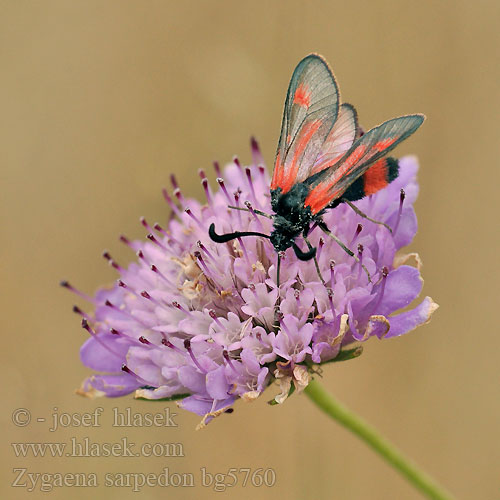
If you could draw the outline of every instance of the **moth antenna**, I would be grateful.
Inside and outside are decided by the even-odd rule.
[[[316,254],[316,248],[312,247],[313,246],[310,247],[308,252],[304,252],[299,248],[295,242],[291,245],[298,259],[302,261],[306,261],[310,260],[314,258]]]
[[[216,224],[212,223],[209,228],[209,235],[212,240],[217,243],[225,243],[238,238],[248,236],[257,236],[264,237],[269,239],[271,237],[263,233],[250,231],[246,232],[240,232],[238,231],[221,235],[217,234],[215,230],[215,225]]]

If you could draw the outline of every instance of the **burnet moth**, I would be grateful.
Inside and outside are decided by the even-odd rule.
[[[210,225],[209,232],[212,241],[223,243],[240,237],[253,235],[269,238],[278,253],[278,284],[281,252],[292,247],[298,259],[303,260],[315,259],[316,249],[312,247],[307,237],[311,228],[317,226],[336,241],[349,255],[358,260],[355,254],[331,232],[322,219],[322,215],[326,210],[335,208],[341,203],[347,203],[360,215],[376,223],[351,203],[372,194],[385,187],[397,177],[399,172],[398,160],[386,155],[398,145],[416,131],[425,119],[423,114],[406,115],[391,119],[364,133],[358,125],[356,110],[352,105],[340,102],[339,90],[334,76],[326,61],[318,54],[310,54],[300,61],[292,75],[285,102],[282,123],[271,184],[271,204],[274,214],[267,216],[273,218],[273,230],[270,235],[256,232],[236,232],[220,235],[216,233],[214,224]],[[307,252],[302,251],[294,241],[301,234],[309,248]]]

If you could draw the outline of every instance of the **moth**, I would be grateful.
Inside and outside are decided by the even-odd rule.
[[[300,61],[294,71],[287,92],[271,184],[271,198],[273,229],[270,235],[254,232],[236,232],[220,235],[216,233],[214,224],[210,225],[209,234],[213,240],[221,243],[244,236],[254,235],[268,238],[278,253],[278,267],[280,253],[292,247],[299,260],[309,260],[315,258],[316,251],[307,238],[311,228],[317,226],[334,239],[350,256],[357,257],[327,227],[322,218],[326,210],[333,209],[342,203],[348,203],[358,214],[375,222],[351,203],[384,188],[399,175],[398,160],[387,155],[400,143],[414,133],[426,118],[421,114],[412,114],[390,119],[364,133],[358,124],[357,112],[351,104],[341,103],[338,85],[333,73],[324,58],[316,54],[310,54]],[[309,251],[302,251],[295,241],[300,235],[304,238]]]

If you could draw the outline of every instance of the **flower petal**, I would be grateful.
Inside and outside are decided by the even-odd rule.
[[[105,372],[119,372],[126,358],[127,351],[132,344],[132,341],[120,336],[102,332],[91,337],[84,343],[80,349],[80,358],[82,363],[93,370]]]
[[[417,268],[411,266],[403,265],[398,268],[391,271],[387,276],[382,300],[373,314],[388,315],[407,306],[419,295],[423,285],[423,281]]]
[[[206,389],[208,393],[213,399],[222,400],[227,398],[228,396],[229,385],[226,378],[225,374],[225,370],[224,366],[220,366],[220,367],[206,374]]]
[[[104,393],[108,397],[117,397],[126,395],[132,393],[142,385],[132,376],[126,373],[122,374],[112,375],[94,375],[87,379],[89,384],[95,389]]]
[[[430,297],[426,297],[415,309],[400,314],[393,317],[388,318],[390,323],[390,328],[388,332],[383,338],[390,338],[402,335],[428,322],[433,312],[439,307]]]

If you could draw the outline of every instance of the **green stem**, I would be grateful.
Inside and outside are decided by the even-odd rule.
[[[322,386],[318,381],[313,379],[306,388],[305,392],[312,401],[326,413],[364,441],[407,479],[412,484],[429,498],[435,500],[453,500],[452,495],[441,487],[435,481],[422,471],[383,437],[372,427],[332,397]]]

